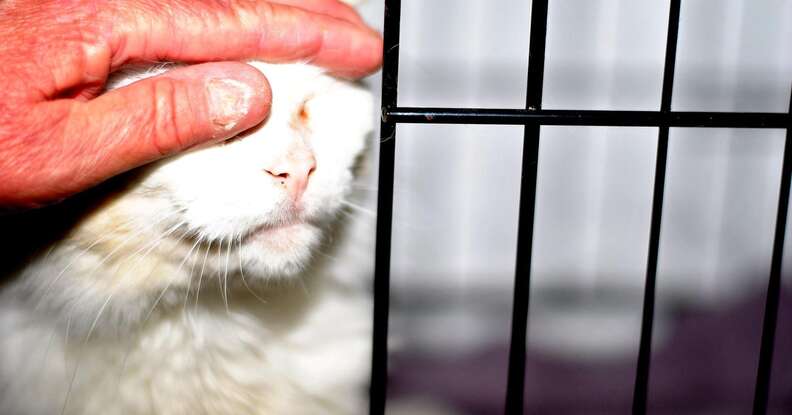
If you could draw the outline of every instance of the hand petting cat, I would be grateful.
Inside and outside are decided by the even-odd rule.
[[[57,201],[132,168],[196,146],[228,139],[266,119],[272,98],[268,82],[260,72],[239,60],[256,59],[274,62],[299,61],[321,66],[340,76],[355,78],[375,71],[381,63],[382,43],[380,35],[365,25],[353,9],[336,0],[127,0],[122,2],[106,0],[48,0],[28,1],[8,0],[0,4],[0,209],[29,208]],[[201,64],[183,67],[103,94],[108,74],[126,64],[158,62],[173,61]]]

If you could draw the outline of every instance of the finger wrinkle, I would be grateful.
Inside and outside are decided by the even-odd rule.
[[[172,153],[175,149],[179,149],[185,146],[184,139],[185,137],[180,130],[177,116],[178,110],[176,106],[179,101],[177,96],[179,88],[174,83],[179,81],[167,78],[161,78],[151,82],[153,102],[151,106],[154,110],[150,115],[151,119],[149,124],[155,126],[149,138],[149,141],[152,147],[161,157]]]

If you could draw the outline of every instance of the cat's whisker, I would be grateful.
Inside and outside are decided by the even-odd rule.
[[[99,309],[87,333],[84,343],[88,344],[89,340],[95,329],[101,317],[112,299],[122,286],[124,281],[118,281],[113,288],[105,301]],[[161,243],[161,241],[172,233],[176,229],[184,223],[179,223],[175,225],[168,231],[155,240],[152,246],[139,260],[143,258]],[[175,244],[177,245],[187,235],[185,234],[178,238]],[[177,269],[177,274],[188,257],[186,255],[185,258]],[[143,280],[143,281],[147,280],[154,271],[153,267],[151,271]],[[170,286],[172,281],[166,286],[166,291]]]
[[[122,248],[127,242],[140,235],[144,232],[154,227],[168,217],[168,214],[165,217],[149,225],[144,227],[129,235],[121,243],[105,256],[89,271],[88,276],[93,275],[108,259]],[[51,291],[51,288],[54,284],[64,273],[60,273],[51,283],[48,287]],[[180,222],[178,225],[171,228],[172,230],[165,233],[169,234],[184,222]],[[147,247],[149,245],[145,245],[131,255],[134,255]],[[47,293],[46,291],[38,301],[43,302]],[[158,243],[161,239],[168,235],[162,235],[154,241]],[[81,300],[85,294],[75,300],[78,302]],[[94,281],[92,287],[96,285],[99,281]]]
[[[123,285],[123,280],[117,282],[102,305],[100,307],[95,317],[92,322],[83,343],[87,345],[101,317],[114,296]],[[145,257],[152,250],[159,245],[161,241],[181,225],[183,223],[180,223],[171,228],[172,229],[162,235],[154,241],[152,246],[143,257]],[[183,236],[177,240],[177,244],[185,237]],[[147,276],[144,280],[148,278]]]
[[[50,352],[55,340],[58,329],[60,325],[60,318],[53,329],[50,334],[48,342],[44,351],[44,355],[41,362],[42,366],[39,370],[43,370],[46,366],[49,359]]]
[[[310,296],[310,293],[307,287],[303,278],[296,278],[296,280],[301,287],[306,296]]]
[[[118,291],[122,285],[122,281],[119,281],[113,288],[106,299],[102,305],[99,309],[95,317],[90,326],[86,336],[84,340],[84,344],[88,344],[89,340],[95,329],[102,315],[111,301],[114,296]]]
[[[141,262],[155,249],[160,245],[162,241],[175,231],[179,227],[185,223],[181,222],[175,225],[155,240],[143,255],[136,259],[135,266]],[[110,299],[121,286],[123,281],[120,281],[114,288],[107,301],[100,310],[89,332],[88,337],[89,337],[105,306],[106,306]],[[157,266],[154,266],[146,276],[141,279],[141,283],[147,281],[154,272]],[[176,248],[187,235],[188,234],[184,233],[173,243]],[[177,274],[189,256],[189,251],[177,269],[176,274]],[[136,253],[140,252],[144,248],[140,248]],[[166,289],[170,287],[170,281],[167,287],[166,285]],[[135,255],[134,252],[130,257]]]
[[[44,260],[50,259],[49,258],[50,256],[57,245],[53,244],[46,252],[46,253],[44,256]]]
[[[117,246],[106,255],[92,268],[91,273],[95,271],[101,266],[130,241],[134,238],[141,235],[146,231],[153,228],[160,223],[169,217],[167,216],[161,219],[154,223],[144,227],[129,235]],[[171,228],[174,230],[184,222],[180,222],[175,226]],[[146,245],[138,250],[133,255],[137,253],[149,245]],[[170,230],[165,232],[170,233]]]
[[[189,295],[191,287],[193,274],[196,261],[191,261],[189,275],[185,292],[185,296],[184,300],[183,307],[185,314],[187,311],[187,304],[189,299]],[[200,250],[196,250],[194,254],[191,254],[196,247],[203,241],[204,237],[203,235],[199,235],[194,244],[191,248],[187,255],[188,256],[193,255],[197,255]]]
[[[128,359],[131,352],[132,343],[128,343],[126,349],[119,373],[116,389],[118,394],[123,376],[126,370]],[[200,235],[185,256],[182,262],[177,269],[176,274],[178,274],[178,272],[186,261],[190,258],[191,254],[195,248],[199,245],[203,238]],[[190,274],[190,278],[188,278],[188,286],[185,297],[184,307],[186,312],[187,297],[189,293],[189,284],[191,280],[194,264],[194,261],[191,265]],[[155,302],[142,324],[145,325],[157,304]],[[188,235],[184,234],[177,242],[177,244]],[[162,291],[161,296],[170,287],[168,286]]]
[[[375,218],[377,217],[377,213],[374,211],[370,209],[363,207],[352,202],[345,200],[340,201],[343,205],[353,209],[357,211],[358,212],[363,213]]]
[[[151,252],[159,246],[162,241],[168,237],[180,227],[186,224],[186,221],[180,221],[167,230],[162,234],[158,236],[155,240],[133,252],[129,257],[133,257],[138,254],[144,249],[146,249],[145,253],[139,257],[133,265],[136,266],[142,262]],[[175,245],[179,244],[181,240],[185,238],[187,234],[185,233],[178,238]]]
[[[97,324],[101,317],[101,316],[109,303],[116,292],[114,289],[109,295],[98,311],[96,316],[92,322],[89,329],[85,339],[84,338],[84,343],[87,344],[92,334],[95,329]]]
[[[64,415],[67,409],[68,405],[79,368],[81,362],[83,357],[83,352],[84,348],[81,348],[78,354],[74,369],[68,382],[66,393],[61,411],[61,415]],[[68,344],[70,332],[71,322],[72,321],[74,305],[73,305],[69,312],[69,316],[67,322],[64,339],[64,367],[68,372]]]
[[[377,193],[378,191],[378,189],[372,188],[365,188],[359,187],[361,188],[355,188],[351,189],[351,192],[366,192]]]
[[[349,209],[343,208],[338,210],[338,211],[334,213],[334,217],[337,219],[342,218],[340,217],[345,217],[349,218],[354,219],[358,216],[351,212],[352,209]]]
[[[331,261],[331,263],[335,263],[340,262],[344,260],[345,259],[337,255],[332,255],[325,252],[322,252],[319,254]]]
[[[133,343],[129,342],[126,347],[126,348],[117,380],[116,385],[116,395],[118,395],[120,391],[121,387],[121,382],[127,366],[129,356],[130,356]]]
[[[335,261],[340,259],[340,258],[334,255],[330,254],[319,248],[317,248],[314,252],[322,256],[330,259]]]
[[[246,288],[257,300],[263,304],[267,304],[267,301],[261,298],[248,284],[245,277],[243,269],[242,256],[242,245],[241,238],[242,240],[241,234],[238,239],[238,243],[239,247],[238,251],[239,263],[239,270],[241,279],[243,284]]]
[[[223,290],[222,288],[223,299],[227,313],[230,313],[228,298],[228,290],[227,292],[228,284],[228,277],[231,247],[232,239],[229,239],[227,251],[226,253],[225,270],[223,278]],[[220,246],[222,250],[222,240]]]
[[[194,308],[197,310],[202,282],[203,277],[207,261],[211,248],[213,240],[209,239],[209,241],[203,261],[200,273],[195,297],[195,301]]]
[[[80,351],[76,362],[75,367],[68,385],[66,395],[60,414],[63,415],[65,414],[68,407],[69,402],[77,375],[82,358],[84,352]]]
[[[154,311],[161,300],[172,285],[174,281],[174,278],[171,278],[164,288],[160,293],[151,307],[147,313],[142,323],[143,327],[148,322]],[[178,275],[186,262],[189,259],[190,255],[189,255],[197,244],[197,240],[196,242],[180,263],[174,273],[177,279]],[[179,240],[183,239],[186,235],[183,235]]]
[[[63,346],[64,354],[64,367],[66,367],[68,362],[66,362],[69,339],[70,331],[72,320],[73,315],[70,310],[68,314],[66,325],[64,333],[64,342]]]
[[[117,226],[97,239],[73,258],[47,285],[39,299],[34,307],[34,310],[39,310],[49,295],[53,287],[67,271],[73,265],[88,253],[96,245],[109,239],[114,233],[116,231],[122,227],[133,223],[136,219],[132,218]],[[161,221],[158,221],[150,226],[154,226]]]
[[[358,190],[363,190],[375,192],[378,192],[378,188],[376,187],[367,186],[363,184],[359,183],[354,183],[354,181],[351,185],[353,189]]]
[[[381,138],[379,141],[380,145],[381,144],[385,143],[391,140],[395,137],[395,132],[394,132],[389,135],[389,136],[385,138]]]
[[[157,306],[166,293],[170,288],[172,283],[172,279],[160,292],[153,304],[149,309],[146,315],[141,324],[141,326],[145,326],[153,314]]]

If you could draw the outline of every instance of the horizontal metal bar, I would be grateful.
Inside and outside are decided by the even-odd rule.
[[[718,112],[681,112],[635,111],[573,110],[554,110],[467,108],[393,107],[395,108],[383,108],[383,121],[391,123],[467,124],[525,125],[529,124],[579,126],[670,127],[751,128],[790,128],[792,118],[788,113]]]

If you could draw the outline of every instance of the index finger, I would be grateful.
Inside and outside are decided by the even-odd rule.
[[[141,12],[139,7],[128,7],[137,3],[122,3],[126,9],[111,29],[111,66],[116,67],[130,61],[173,61],[196,62],[226,60],[260,59],[272,62],[303,61],[327,68],[335,74],[351,77],[359,77],[375,71],[381,64],[382,38],[368,27],[329,15],[284,4],[253,0],[237,0],[225,2],[181,1],[155,3]]]
[[[313,12],[319,13],[345,20],[358,25],[365,25],[365,23],[353,7],[338,0],[270,0],[270,2],[297,7]]]

